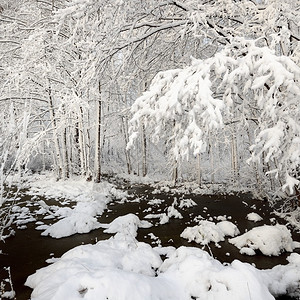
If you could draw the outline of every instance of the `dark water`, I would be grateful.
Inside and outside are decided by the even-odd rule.
[[[274,216],[266,202],[258,201],[251,199],[251,195],[228,195],[202,196],[190,194],[181,195],[161,192],[153,194],[153,188],[139,185],[128,188],[129,200],[124,203],[115,201],[110,204],[107,211],[98,219],[102,223],[109,223],[117,217],[129,213],[136,213],[141,220],[148,214],[161,213],[177,199],[178,203],[182,199],[193,199],[198,205],[182,210],[176,207],[183,215],[183,219],[170,219],[169,223],[162,225],[158,225],[158,219],[148,220],[155,225],[148,229],[139,229],[137,240],[156,245],[156,241],[150,238],[149,233],[152,233],[160,239],[162,246],[173,246],[178,247],[182,245],[186,246],[203,247],[195,243],[190,243],[179,236],[187,226],[195,226],[196,222],[189,221],[200,214],[205,218],[217,216],[231,216],[230,221],[237,224],[241,233],[258,225],[271,224],[270,218],[275,218],[278,223],[285,223]],[[98,240],[107,239],[111,235],[105,234],[101,229],[93,231],[87,234],[77,234],[70,237],[58,239],[41,236],[41,232],[36,230],[34,223],[29,223],[26,230],[16,230],[15,236],[8,238],[5,243],[1,243],[0,248],[4,254],[0,255],[0,280],[8,276],[3,270],[3,266],[10,266],[12,275],[14,289],[17,294],[17,300],[25,300],[30,299],[31,290],[24,285],[26,278],[40,268],[48,265],[44,260],[54,257],[59,257],[68,250],[78,245],[90,243],[94,243]],[[287,264],[286,258],[290,253],[285,253],[277,257],[268,257],[261,254],[254,256],[241,255],[237,248],[225,241],[220,243],[221,249],[212,244],[204,249],[222,262],[231,262],[236,259],[253,264],[258,268],[265,269],[280,264]],[[246,215],[253,210],[264,218],[263,222],[255,223],[245,220]],[[32,200],[30,196],[23,194],[21,198],[24,207],[32,204]],[[50,205],[59,204],[56,200],[39,197],[34,201],[43,200]],[[151,205],[147,202],[154,199],[162,199],[162,203],[158,205]],[[300,241],[300,234],[293,232],[293,239]],[[276,299],[286,300],[291,298],[286,295]],[[34,211],[39,206],[29,206],[30,210]],[[296,252],[300,253],[299,248]],[[50,219],[49,223],[54,221]]]

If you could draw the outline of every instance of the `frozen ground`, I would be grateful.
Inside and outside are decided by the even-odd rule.
[[[136,240],[138,228],[150,228],[167,223],[172,219],[182,219],[181,211],[197,205],[192,199],[176,200],[162,212],[155,212],[155,207],[164,201],[158,198],[150,201],[149,212],[142,221],[135,214],[128,214],[118,218],[108,224],[99,223],[96,218],[101,215],[113,199],[121,203],[126,203],[128,195],[107,182],[96,184],[77,179],[59,182],[48,176],[38,176],[28,179],[28,193],[33,199],[41,194],[47,197],[64,199],[61,206],[38,200],[37,207],[33,213],[26,207],[14,206],[12,213],[15,223],[19,229],[25,229],[28,222],[35,222],[42,235],[48,235],[54,238],[60,238],[77,233],[85,233],[97,228],[103,228],[106,233],[115,234],[111,238],[92,245],[79,246],[67,252],[60,258],[51,259],[52,264],[36,272],[27,279],[26,284],[33,289],[32,300],[86,299],[90,300],[113,299],[120,300],[125,299],[162,300],[209,299],[213,300],[234,299],[239,300],[248,299],[263,300],[272,299],[279,295],[288,293],[293,296],[300,297],[300,255],[292,253],[300,244],[292,240],[290,232],[285,226],[276,224],[265,226],[258,225],[251,230],[242,234],[237,226],[229,221],[231,216],[210,216],[207,221],[200,215],[193,220],[199,224],[193,227],[187,226],[180,236],[186,239],[207,246],[211,241],[217,245],[226,239],[238,248],[243,255],[255,255],[257,250],[266,255],[278,255],[284,251],[291,252],[287,266],[279,265],[269,270],[258,270],[252,265],[235,260],[230,264],[223,264],[199,248],[189,247],[162,247],[158,238],[153,234],[149,234],[151,239],[159,246],[150,245]],[[261,216],[254,212],[245,217],[251,222],[261,222]],[[166,193],[170,189],[166,186],[153,191],[153,195],[163,188]],[[36,216],[43,216],[44,222],[36,221]],[[13,291],[7,291],[7,296],[14,296]],[[204,207],[203,213],[208,210]]]

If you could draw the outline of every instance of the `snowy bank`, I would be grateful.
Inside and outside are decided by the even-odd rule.
[[[98,183],[88,182],[84,179],[79,177],[74,177],[64,181],[57,181],[52,174],[39,175],[29,176],[27,180],[27,185],[29,189],[27,193],[33,196],[38,195],[42,195],[48,198],[62,198],[64,203],[76,202],[74,208],[66,207],[61,207],[53,205],[47,205],[44,200],[38,202],[41,208],[39,213],[47,215],[43,219],[59,218],[58,221],[50,225],[41,224],[35,228],[39,230],[43,230],[42,235],[46,236],[48,235],[54,238],[60,238],[69,236],[78,233],[87,233],[92,230],[100,228],[101,224],[97,220],[97,216],[102,215],[108,204],[113,198],[120,199],[124,198],[127,194],[125,192],[117,190],[115,186],[105,181]]]

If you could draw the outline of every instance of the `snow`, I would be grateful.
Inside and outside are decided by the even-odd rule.
[[[167,215],[170,219],[172,217],[182,219],[183,217],[179,211],[172,205],[173,206],[168,207],[167,211]]]
[[[130,214],[117,219],[107,226],[111,232],[116,231],[116,235],[107,240],[101,241],[93,245],[82,245],[68,251],[59,259],[55,259],[53,264],[38,270],[26,280],[26,285],[33,288],[31,300],[75,300],[79,299],[94,300],[110,299],[127,300],[156,300],[160,299],[169,300],[188,300],[192,298],[222,300],[232,299],[241,300],[255,299],[274,300],[273,295],[284,294],[286,290],[296,294],[300,277],[300,255],[293,253],[288,258],[288,264],[284,266],[278,266],[268,270],[259,270],[249,264],[236,260],[229,264],[222,264],[201,249],[183,246],[176,249],[172,247],[152,247],[135,239],[137,227],[144,222]],[[130,224],[130,230],[123,230],[127,220]],[[164,261],[161,255],[167,255]]]
[[[118,233],[124,235],[128,235],[131,237],[136,237],[138,227],[139,228],[149,228],[153,225],[150,222],[141,220],[135,215],[133,214],[128,214],[117,218],[109,224],[107,225],[102,225],[102,227],[106,227],[107,228],[103,231],[106,233]]]
[[[29,176],[27,182],[29,189],[28,194],[35,196],[42,195],[48,198],[63,198],[66,204],[70,204],[70,201],[74,201],[76,205],[72,208],[68,207],[61,207],[53,205],[49,205],[43,200],[38,201],[39,208],[34,212],[39,215],[45,214],[44,219],[60,219],[51,225],[40,224],[35,228],[38,230],[43,230],[42,236],[50,236],[54,238],[60,238],[69,236],[78,233],[87,233],[92,230],[100,228],[101,224],[97,220],[97,216],[102,215],[108,204],[113,198],[123,200],[127,198],[127,193],[119,190],[111,184],[107,182],[96,183],[90,182],[78,177],[74,177],[64,181],[56,181],[56,178],[47,174]],[[28,208],[22,208],[15,206],[13,211],[17,216],[17,225],[22,225],[37,220],[32,217]]]
[[[58,238],[80,232],[87,232],[96,228],[104,228],[104,232],[115,235],[111,238],[93,245],[83,245],[70,250],[60,258],[51,258],[46,261],[53,264],[39,270],[27,279],[26,284],[33,289],[32,300],[118,299],[147,300],[168,299],[172,300],[209,299],[234,299],[238,300],[249,299],[272,299],[276,296],[288,292],[292,295],[300,296],[299,283],[300,256],[295,253],[290,254],[287,266],[278,266],[268,270],[259,270],[250,265],[236,260],[229,264],[223,264],[200,249],[189,247],[162,247],[160,239],[150,232],[147,236],[155,247],[136,240],[138,228],[151,228],[152,223],[140,219],[134,214],[125,215],[117,218],[109,224],[102,224],[97,221],[97,216],[103,212],[112,194],[123,201],[126,197],[126,193],[120,192],[109,184],[91,185],[87,183],[88,189],[80,191],[80,184],[73,190],[74,183],[65,183],[65,187],[55,194],[65,195],[76,204],[72,207],[47,206],[46,201],[39,201],[36,213],[60,219],[51,226],[38,222],[40,228],[45,230],[43,234]],[[292,240],[289,230],[283,225],[268,226],[264,225],[251,230],[244,234],[228,240],[240,249],[240,254],[255,255],[255,250],[259,249],[264,255],[278,255],[283,251],[291,252],[300,244]],[[234,237],[239,234],[238,226],[226,220],[227,215],[210,218],[221,222],[216,223],[201,219],[198,226],[186,228],[180,235],[190,241],[194,240],[202,245],[224,241],[226,236]],[[181,214],[177,209],[188,209],[196,204],[189,200],[174,200],[171,206],[167,206],[164,213],[150,214],[144,218],[158,218],[160,223],[168,222],[170,217],[181,218]],[[28,208],[15,207],[13,211],[26,219],[30,216]],[[51,180],[47,188],[46,182],[39,192],[37,183],[35,193],[40,192],[51,197]],[[258,219],[257,213],[250,213],[247,218]],[[148,204],[154,206],[163,202],[154,200]],[[209,211],[205,206],[204,211]]]
[[[184,199],[180,200],[179,208],[181,209],[184,208],[189,208],[195,206],[197,206],[196,202],[191,199]]]
[[[16,294],[15,293],[14,291],[7,291],[9,292],[5,292],[0,296],[4,299],[14,299]]]
[[[66,208],[61,208],[56,211],[55,215],[64,217],[52,225],[42,225],[37,227],[36,229],[41,229],[46,230],[41,234],[45,236],[49,235],[55,238],[60,238],[72,235],[78,233],[87,233],[95,229],[100,228],[100,224],[95,217],[97,215],[101,215],[106,207],[106,205],[108,202],[108,198],[103,195],[98,195],[98,199],[93,201],[85,202],[78,202],[74,209]]]
[[[300,254],[292,253],[286,260],[290,263],[284,266],[282,265],[275,266],[272,270],[266,270],[262,271],[263,279],[268,285],[269,290],[273,295],[278,296],[287,292],[291,297],[295,297],[296,299],[300,299],[300,284],[299,286],[300,278]],[[277,283],[280,282],[280,284]]]
[[[192,227],[188,227],[182,232],[180,236],[188,240],[189,242],[194,241],[199,244],[204,245],[208,244],[211,242],[217,243],[225,240],[225,236],[234,236],[240,233],[238,229],[232,222],[227,221],[223,221],[216,224],[212,222],[205,220],[201,220],[197,226]]]
[[[263,220],[263,218],[258,214],[254,212],[252,212],[246,215],[248,216],[246,217],[249,221],[258,222]]]
[[[182,219],[183,217],[181,213],[174,207],[178,205],[177,202],[177,200],[175,199],[172,204],[172,205],[166,208],[166,212],[165,213],[155,214],[147,214],[145,217],[146,219],[159,218],[159,224],[161,225],[165,224],[169,222],[170,218],[175,218]],[[181,201],[179,205],[180,208],[193,206],[193,204],[191,201],[183,202]]]
[[[228,240],[231,244],[235,245],[237,248],[241,249],[241,253],[253,255],[253,251],[260,250],[264,255],[271,256],[277,256],[284,251],[291,252],[296,248],[300,247],[300,243],[293,241],[291,235],[290,231],[283,225],[276,224],[275,226],[263,225],[265,226],[256,227],[245,233],[239,236]]]
[[[107,195],[115,193],[118,196],[118,191],[114,189],[114,186],[104,181],[100,183],[88,182],[83,178],[74,176],[66,180],[57,181],[55,176],[48,173],[41,175],[32,175],[26,178],[29,189],[28,194],[33,195],[43,195],[47,197],[56,199],[61,198],[70,200],[78,202],[83,201],[81,202],[92,200],[98,193],[102,194]]]
[[[240,253],[243,254],[251,256],[254,256],[256,254],[254,250],[251,248],[246,247],[242,247],[240,250]]]

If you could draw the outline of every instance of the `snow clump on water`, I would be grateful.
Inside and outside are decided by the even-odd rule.
[[[240,249],[242,254],[254,255],[255,250],[260,250],[264,255],[271,256],[277,256],[284,251],[291,252],[296,248],[300,248],[300,243],[292,240],[291,234],[289,230],[283,225],[276,224],[278,225],[272,226],[266,225],[254,228],[240,236],[227,240],[235,246]]]
[[[246,219],[250,221],[257,222],[262,221],[263,219],[260,215],[254,212],[252,212],[248,214],[246,218],[248,218]]]
[[[216,224],[212,222],[205,220],[201,220],[197,226],[192,227],[188,227],[182,232],[180,236],[188,240],[189,242],[194,241],[202,245],[206,245],[212,242],[217,243],[225,240],[225,236],[229,236],[233,237],[239,234],[239,231],[236,225],[229,221],[222,221]]]
[[[287,291],[298,296],[297,286],[300,279],[300,255],[294,253],[288,257],[289,265],[279,266],[269,270],[259,270],[249,264],[235,260],[230,264],[224,265],[201,249],[183,246],[177,249],[170,247],[159,247],[153,248],[149,245],[135,239],[137,227],[150,226],[131,214],[119,218],[106,226],[108,232],[116,232],[116,235],[107,240],[98,242],[94,245],[81,245],[67,252],[57,261],[50,265],[37,271],[27,279],[26,285],[33,288],[31,300],[77,300],[81,299],[94,300],[116,299],[121,300],[156,300],[160,299],[169,300],[188,300],[192,298],[222,300],[242,300],[255,299],[274,300],[273,295],[277,296]],[[160,255],[164,254],[167,258],[163,261]],[[128,228],[124,225],[128,222]]]
[[[103,231],[106,233],[115,233],[120,234],[125,236],[128,235],[135,238],[137,235],[137,229],[140,228],[149,228],[153,225],[151,223],[147,221],[141,220],[135,215],[131,213],[117,218],[107,225],[102,225],[102,227],[107,228]]]

